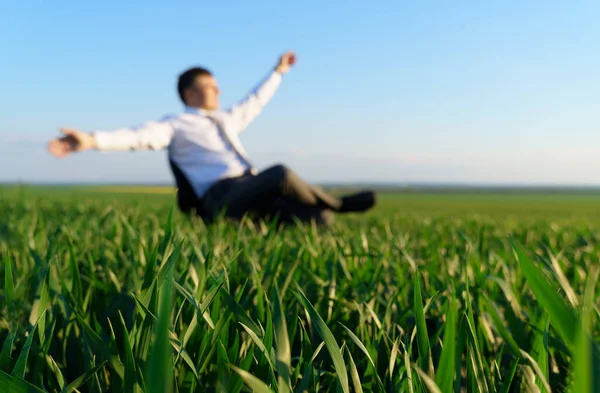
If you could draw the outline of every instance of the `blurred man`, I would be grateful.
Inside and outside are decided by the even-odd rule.
[[[294,172],[282,164],[273,166],[261,172],[257,171],[247,157],[238,135],[256,118],[278,89],[283,77],[297,61],[294,52],[287,52],[280,57],[276,66],[260,84],[243,99],[226,110],[219,110],[219,89],[217,81],[207,69],[197,67],[186,70],[179,76],[177,90],[184,107],[182,113],[166,117],[158,121],[149,122],[140,127],[87,133],[67,128],[60,130],[65,136],[51,140],[47,150],[58,159],[74,153],[92,149],[100,151],[120,151],[168,149],[169,162],[178,188],[177,194],[178,206],[184,213],[195,213],[209,223],[221,214],[232,219],[240,219],[245,215],[260,219],[272,219],[279,216],[280,222],[305,221],[315,221],[320,224],[331,224],[332,213],[362,212],[371,208],[375,202],[375,194],[369,191],[337,198],[304,181]]]

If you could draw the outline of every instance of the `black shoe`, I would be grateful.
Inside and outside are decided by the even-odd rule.
[[[342,197],[342,205],[339,211],[340,213],[355,212],[363,212],[368,210],[375,205],[375,193],[371,191],[366,191]]]

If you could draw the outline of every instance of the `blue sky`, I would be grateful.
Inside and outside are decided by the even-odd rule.
[[[600,4],[596,1],[507,1],[424,1],[326,2],[309,1],[297,2],[265,1],[243,2],[147,1],[57,2],[23,0],[4,2],[0,7],[0,52],[3,58],[0,74],[0,181],[171,182],[165,152],[104,153],[88,152],[59,161],[46,154],[45,145],[64,125],[88,131],[134,125],[182,110],[174,87],[178,73],[192,65],[208,66],[220,82],[223,106],[242,98],[272,67],[280,54],[289,48],[296,51],[299,63],[286,77],[276,96],[241,138],[252,159],[260,168],[283,161],[309,181],[365,181],[517,184],[600,184],[600,112],[599,108],[600,76]]]

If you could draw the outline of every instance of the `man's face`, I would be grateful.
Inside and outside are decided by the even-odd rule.
[[[194,87],[188,90],[188,96],[187,101],[189,105],[208,110],[214,110],[219,108],[219,95],[220,93],[216,79],[210,75],[202,75],[195,78]]]

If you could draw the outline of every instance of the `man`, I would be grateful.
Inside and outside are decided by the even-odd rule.
[[[361,212],[370,209],[375,203],[374,192],[364,192],[339,198],[330,195],[319,188],[308,184],[290,169],[282,165],[273,166],[260,173],[249,162],[238,136],[259,114],[275,93],[284,76],[297,61],[294,52],[287,52],[281,56],[276,66],[262,82],[242,100],[226,110],[219,110],[219,86],[210,71],[198,67],[190,68],[178,77],[178,94],[185,107],[183,113],[166,117],[159,121],[149,122],[139,127],[87,133],[71,129],[62,129],[63,137],[54,139],[48,145],[49,152],[57,158],[63,158],[73,153],[94,149],[100,151],[119,151],[168,149],[169,162],[178,188],[177,194],[178,206],[185,213],[195,212],[210,224],[220,213],[232,219],[240,219],[245,215],[260,219],[272,219],[279,216],[280,222],[311,221],[326,225],[332,223],[332,213]]]

